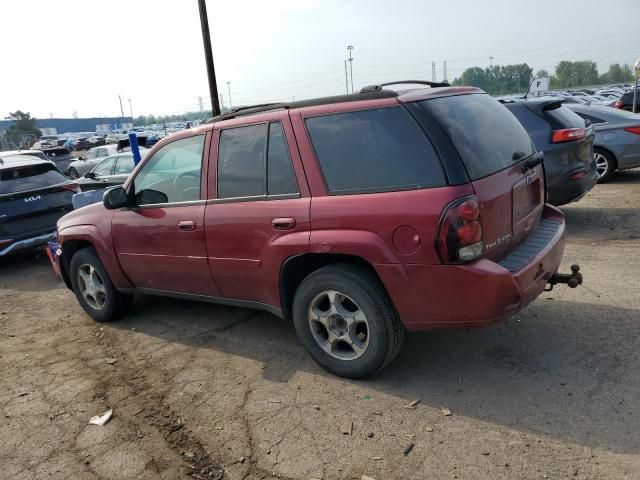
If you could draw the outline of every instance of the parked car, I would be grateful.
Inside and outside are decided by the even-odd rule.
[[[633,107],[634,93],[633,89],[631,89],[622,94],[619,100],[615,102],[614,106],[618,109],[630,111],[633,111]],[[636,113],[640,112],[640,92],[638,92],[636,100]]]
[[[40,150],[34,149],[29,150],[24,150],[2,151],[0,153],[0,158],[3,158],[11,156],[23,156],[34,157],[46,161],[50,161],[46,154],[45,154]]]
[[[88,138],[88,140],[92,147],[101,146],[106,144],[104,136],[93,136]]]
[[[70,163],[68,169],[65,173],[70,178],[75,180],[83,176],[92,169],[95,165],[108,156],[123,152],[130,151],[127,139],[127,146],[122,146],[114,144],[105,145],[100,147],[96,147],[91,149],[74,161]],[[142,156],[147,149],[141,147],[140,150]]]
[[[587,127],[584,120],[563,105],[564,99],[555,97],[542,97],[516,102],[503,103],[516,117],[528,132],[538,149],[544,152],[544,168],[546,176],[548,203],[558,206],[577,201],[585,195],[597,182],[597,173],[593,150],[594,131],[592,127]]]
[[[298,338],[318,364],[339,376],[364,377],[383,369],[399,352],[406,331],[484,326],[506,319],[535,299],[549,282],[566,281],[577,286],[578,278],[556,276],[564,248],[564,215],[545,203],[542,159],[522,125],[492,97],[473,87],[422,88],[398,92],[373,85],[356,94],[245,109],[214,118],[212,123],[177,133],[160,141],[124,183],[105,192],[103,203],[90,205],[66,215],[57,223],[61,254],[56,261],[65,282],[88,314],[99,322],[112,320],[125,311],[133,293],[157,294],[262,309],[293,321]]]
[[[17,251],[40,246],[54,238],[57,219],[72,209],[72,196],[79,191],[78,187],[60,173],[52,162],[38,156],[26,155],[2,155],[0,159],[0,257]]]
[[[79,137],[74,140],[73,145],[76,150],[87,150],[91,148],[92,146],[88,138],[89,137]]]
[[[567,107],[592,125],[595,131],[594,152],[599,181],[603,182],[609,179],[615,171],[640,167],[640,116],[627,111],[594,105],[589,106],[577,105],[571,105]]]
[[[95,166],[82,177],[75,181],[82,191],[101,189],[116,185],[122,185],[134,168],[133,154],[129,152],[107,157]],[[142,151],[142,158],[147,151]]]

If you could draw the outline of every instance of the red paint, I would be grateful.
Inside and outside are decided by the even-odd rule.
[[[168,141],[206,132],[200,205],[192,205],[108,211],[99,203],[64,216],[58,224],[58,237],[64,251],[70,240],[84,240],[93,243],[116,288],[141,287],[259,302],[284,310],[280,296],[281,267],[288,258],[308,253],[353,255],[368,263],[377,273],[407,328],[414,330],[487,325],[509,317],[540,294],[549,276],[557,270],[564,249],[563,226],[553,240],[521,270],[512,274],[496,262],[521,243],[538,224],[542,215],[563,218],[558,210],[543,205],[544,184],[540,166],[524,175],[519,165],[467,184],[409,191],[347,195],[328,195],[303,121],[307,117],[357,109],[382,108],[433,97],[478,93],[476,88],[444,88],[405,93],[398,97],[273,111],[224,121],[172,135],[157,144],[136,169],[133,175]],[[297,198],[217,202],[217,150],[221,129],[276,120],[282,122],[299,190]],[[468,264],[443,264],[436,250],[438,227],[448,206],[459,199],[476,196],[478,205],[467,205],[458,213],[471,230],[459,233],[467,240],[475,242],[480,234],[485,246],[483,257]]]

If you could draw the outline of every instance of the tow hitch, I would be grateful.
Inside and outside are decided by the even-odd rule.
[[[551,276],[548,281],[548,285],[545,291],[551,291],[556,284],[562,283],[566,284],[571,288],[575,288],[583,283],[583,277],[580,272],[580,268],[578,264],[574,264],[570,267],[572,274],[564,274],[556,273]]]

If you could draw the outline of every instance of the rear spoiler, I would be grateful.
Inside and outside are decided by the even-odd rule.
[[[535,113],[539,116],[543,116],[543,112],[556,109],[560,107],[565,99],[555,97],[543,100],[536,99],[535,101],[527,101],[523,102],[526,107],[530,110]]]

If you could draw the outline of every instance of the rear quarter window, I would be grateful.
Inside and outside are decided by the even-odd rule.
[[[432,114],[447,132],[464,163],[470,178],[474,180],[487,176],[511,166],[520,160],[535,153],[531,139],[521,123],[499,102],[486,94],[471,94],[437,98],[418,102]]]
[[[561,105],[561,106],[552,109],[544,110],[544,116],[550,123],[553,129],[580,128],[585,128],[586,124],[583,118],[582,118],[569,108]]]
[[[414,189],[442,186],[447,183],[438,158],[429,140],[408,112],[402,106],[392,107],[335,114],[306,118],[306,126],[329,193],[334,194],[362,193]]]
[[[66,178],[58,171],[54,165],[44,164],[30,166],[4,170],[0,170],[0,194],[6,194],[39,189],[59,184],[65,182]]]

